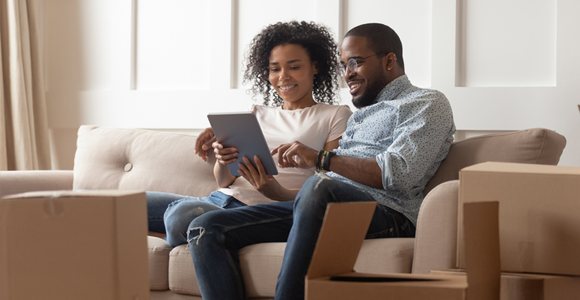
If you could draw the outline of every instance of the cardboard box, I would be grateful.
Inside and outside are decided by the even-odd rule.
[[[376,203],[339,203],[329,204],[321,231],[306,279],[306,300],[347,300],[363,299],[367,300],[390,299],[423,300],[427,299],[438,300],[466,299],[468,284],[466,276],[445,276],[406,274],[374,274],[353,272],[353,268],[373,214]],[[490,213],[495,213],[495,228],[476,218],[470,224],[470,228],[479,227],[477,238],[470,240],[470,250],[483,248],[473,244],[474,240],[489,244],[496,253],[488,255],[498,263],[487,264],[483,263],[479,265],[481,272],[477,273],[475,277],[479,277],[479,285],[470,280],[470,295],[474,294],[479,296],[469,299],[497,299],[499,295],[499,254],[497,216],[497,203],[494,205],[495,211],[485,208],[481,212],[481,218],[487,218],[493,222],[494,218]],[[488,280],[487,276],[496,272],[497,284],[487,281],[483,286],[480,282]],[[470,257],[470,262],[480,258],[476,255]],[[472,285],[480,287],[472,291]]]
[[[580,277],[522,273],[515,273],[503,272],[501,275],[500,300],[576,300],[580,298]],[[455,275],[465,277],[465,272],[462,270],[432,270],[429,274],[438,275]]]
[[[149,299],[148,255],[147,250],[147,211],[145,194],[141,192],[113,191],[104,191],[88,192],[36,192],[10,196],[0,200],[0,300],[62,299],[99,299]]]
[[[458,268],[465,268],[464,251],[463,232],[463,214],[462,203],[484,201],[500,201],[500,225],[501,271],[570,275],[580,275],[580,168],[525,164],[488,162],[468,167],[460,170],[458,237]]]

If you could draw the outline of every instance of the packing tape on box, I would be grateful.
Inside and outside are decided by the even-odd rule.
[[[62,217],[64,214],[64,206],[61,202],[61,196],[65,193],[61,192],[56,192],[51,194],[51,196],[46,198],[43,204],[44,212],[46,217],[51,217],[53,218],[58,217]]]

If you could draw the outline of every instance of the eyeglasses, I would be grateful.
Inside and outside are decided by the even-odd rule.
[[[362,60],[372,57],[372,56],[386,54],[383,52],[379,53],[376,53],[372,55],[365,57],[357,59],[353,58],[348,59],[347,63],[340,66],[341,75],[344,77],[347,75],[347,69],[352,73],[356,73],[358,69],[358,63],[362,62]]]

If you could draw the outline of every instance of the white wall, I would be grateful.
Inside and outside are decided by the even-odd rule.
[[[447,95],[452,104],[460,137],[492,132],[541,127],[553,129],[566,136],[568,143],[560,165],[580,166],[580,116],[578,111],[580,79],[580,41],[577,37],[580,20],[574,14],[580,10],[580,2],[575,0],[298,0],[291,1],[257,0],[44,0],[44,54],[46,69],[46,86],[54,165],[57,169],[72,169],[75,148],[75,131],[81,124],[191,132],[209,125],[205,116],[208,112],[244,110],[253,103],[241,81],[242,59],[250,40],[267,24],[279,21],[303,20],[320,22],[330,27],[339,41],[347,30],[361,23],[382,22],[394,28],[402,38],[407,75],[417,86],[439,89]],[[344,87],[341,91],[341,103],[350,104],[348,92]]]

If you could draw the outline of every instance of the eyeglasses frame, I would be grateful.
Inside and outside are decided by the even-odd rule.
[[[342,77],[345,77],[347,73],[346,70],[349,69],[350,73],[356,73],[358,70],[358,66],[359,62],[354,58],[349,58],[345,64],[341,64],[340,66],[340,70]],[[359,61],[363,62],[364,60],[373,56],[380,55],[388,55],[389,53],[384,52],[380,52],[369,56],[361,58],[358,58]]]

